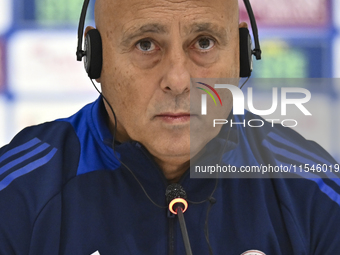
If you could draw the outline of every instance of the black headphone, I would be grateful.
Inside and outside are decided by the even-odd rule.
[[[88,6],[90,0],[84,0],[78,27],[78,44],[76,53],[77,57],[77,61],[81,61],[84,56],[84,66],[86,71],[91,79],[96,79],[100,77],[102,68],[102,42],[100,34],[97,29],[93,29],[88,32],[85,38],[84,45],[85,49],[82,51],[82,39],[86,14]],[[249,32],[248,28],[239,28],[240,46],[240,77],[250,77],[253,67],[252,59],[252,55],[254,55],[258,61],[261,59],[261,52],[258,35],[258,31],[255,18],[250,4],[249,0],[243,0],[247,10],[248,15],[250,20],[253,33],[254,37],[255,47],[256,48],[252,49],[252,41]]]

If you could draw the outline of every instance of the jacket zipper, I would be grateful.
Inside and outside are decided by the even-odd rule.
[[[168,226],[168,255],[174,255],[175,253],[175,235],[176,215],[172,214],[167,208]],[[139,144],[138,146],[146,157],[150,160],[159,171],[162,179],[165,185],[166,188],[168,184],[168,182],[159,166],[155,164],[153,160],[150,156],[146,149]],[[183,175],[178,182],[179,183],[181,184],[185,178],[189,175],[189,171],[186,171]]]
[[[175,218],[168,218],[169,227],[168,240],[168,255],[174,255],[175,243],[174,228],[175,222]]]

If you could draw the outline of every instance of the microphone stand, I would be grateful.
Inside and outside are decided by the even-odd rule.
[[[187,230],[183,213],[181,206],[178,206],[178,208],[176,210],[179,220],[181,230],[184,244],[186,252],[187,255],[192,255],[192,252],[189,239]]]
[[[190,243],[186,226],[183,213],[185,212],[188,207],[188,203],[186,200],[186,193],[182,186],[181,185],[177,183],[173,183],[168,186],[165,193],[169,207],[169,211],[173,213],[178,215],[181,231],[185,248],[186,252],[187,255],[192,255],[192,253]]]

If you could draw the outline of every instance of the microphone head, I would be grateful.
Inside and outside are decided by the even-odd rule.
[[[178,198],[182,198],[186,199],[187,197],[186,193],[182,186],[180,184],[176,183],[171,183],[167,188],[165,193],[168,205],[173,199]]]
[[[165,195],[166,195],[167,202],[169,205],[169,209],[173,214],[177,214],[177,210],[179,207],[182,208],[183,213],[187,210],[188,206],[188,204],[186,200],[187,196],[185,191],[181,185],[177,183],[172,183],[174,184],[171,184],[167,187]]]

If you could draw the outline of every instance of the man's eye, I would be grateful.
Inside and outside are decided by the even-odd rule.
[[[194,47],[200,50],[208,50],[212,48],[215,44],[215,41],[209,38],[205,37],[202,37],[204,38],[200,38],[195,44]]]
[[[136,45],[137,49],[142,50],[140,51],[148,52],[154,50],[156,47],[154,43],[152,41],[148,40],[143,40],[139,41]]]

